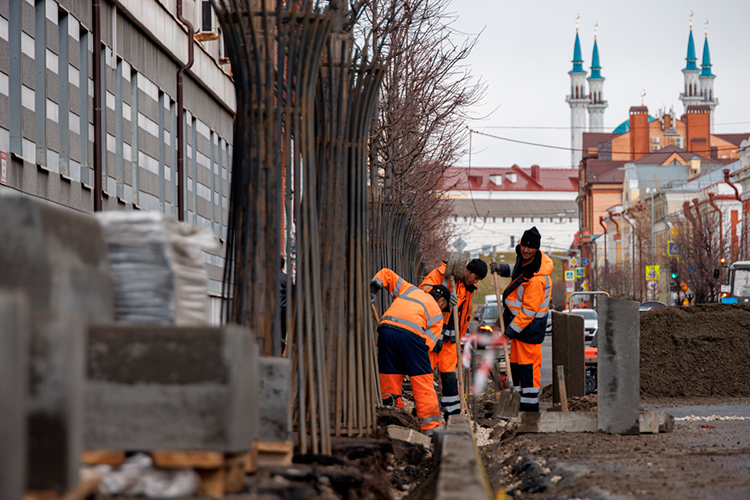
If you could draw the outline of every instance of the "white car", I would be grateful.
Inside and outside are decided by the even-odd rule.
[[[594,336],[598,330],[598,315],[596,311],[592,309],[573,309],[570,314],[582,316],[584,319],[584,333],[586,341],[590,341]]]
[[[497,304],[497,295],[493,294],[491,294],[485,296],[485,305],[490,304]]]

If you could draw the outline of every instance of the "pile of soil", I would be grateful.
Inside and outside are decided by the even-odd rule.
[[[750,396],[750,378],[747,373],[747,361],[750,357],[750,307],[732,304],[704,304],[687,307],[666,307],[640,313],[640,395],[645,398],[743,397]]]
[[[598,408],[597,405],[597,395],[592,394],[580,397],[575,397],[568,399],[568,411],[575,412],[596,412]],[[559,403],[552,406],[549,411],[561,411],[561,406]]]

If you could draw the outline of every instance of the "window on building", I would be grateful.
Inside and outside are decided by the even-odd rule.
[[[139,102],[139,97],[138,81],[139,75],[137,71],[131,67],[130,84],[131,82],[130,100],[131,144],[130,142],[131,154],[130,160],[132,171],[132,198],[131,202],[136,206],[140,205],[139,188],[139,165],[138,161],[139,155],[139,128],[138,124]]]
[[[10,143],[9,147],[11,154],[22,157],[22,99],[21,58],[21,4],[24,0],[10,0],[8,30],[10,68],[9,66],[9,112],[10,116],[9,133]]]
[[[36,148],[36,164],[43,167],[47,168],[47,157],[46,130],[47,124],[46,65],[47,56],[46,39],[46,6],[47,0],[36,0],[35,5],[35,37],[34,41],[35,51],[35,102],[36,134],[35,138]]]
[[[123,125],[123,69],[124,61],[118,56],[116,60],[115,81],[115,131],[116,181],[116,196],[124,201],[124,148]]]
[[[202,3],[202,16],[201,31],[206,32],[211,32],[213,28],[212,25],[212,11],[211,2],[207,0],[203,0]]]
[[[70,178],[69,155],[70,157],[69,138],[70,129],[69,122],[69,78],[68,29],[69,17],[66,11],[60,10],[58,14],[58,78],[59,86],[58,105],[59,143],[59,173],[64,176]]]

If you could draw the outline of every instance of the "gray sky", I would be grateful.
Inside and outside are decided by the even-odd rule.
[[[699,68],[702,57],[705,20],[709,19],[708,30],[715,94],[719,101],[715,116],[715,133],[750,133],[750,0],[631,0],[614,2],[603,0],[576,1],[560,0],[452,0],[451,11],[458,16],[452,29],[468,33],[484,31],[468,62],[473,73],[489,85],[484,105],[474,110],[478,116],[500,106],[488,120],[470,123],[473,129],[508,138],[569,148],[570,109],[564,98],[569,91],[575,35],[576,14],[580,12],[579,31],[585,70],[590,74],[595,24],[598,20],[598,44],[604,82],[604,96],[609,105],[604,114],[605,131],[611,131],[628,117],[628,107],[641,104],[641,93],[646,90],[644,102],[654,116],[660,107],[673,108],[678,116],[685,110],[678,97],[683,88],[683,77],[689,30],[689,14],[693,11],[693,32]],[[570,167],[570,152],[512,143],[473,134],[471,166],[508,166],[516,163],[523,167],[536,163],[544,167]],[[528,129],[507,127],[555,127],[551,129]],[[467,166],[468,156],[459,163]]]

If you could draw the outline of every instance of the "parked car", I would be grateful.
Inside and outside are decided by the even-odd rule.
[[[585,341],[591,341],[598,330],[598,315],[596,311],[592,309],[573,309],[570,314],[582,316],[584,319],[584,329]]]
[[[474,312],[473,317],[474,320],[477,321],[481,318],[482,312],[485,306],[486,305],[480,305],[482,306],[478,306]]]
[[[495,294],[490,294],[485,296],[485,305],[495,303],[493,304],[497,304],[497,295]]]
[[[646,301],[641,303],[639,307],[639,312],[648,311],[663,307],[667,307],[667,304],[659,301]]]

